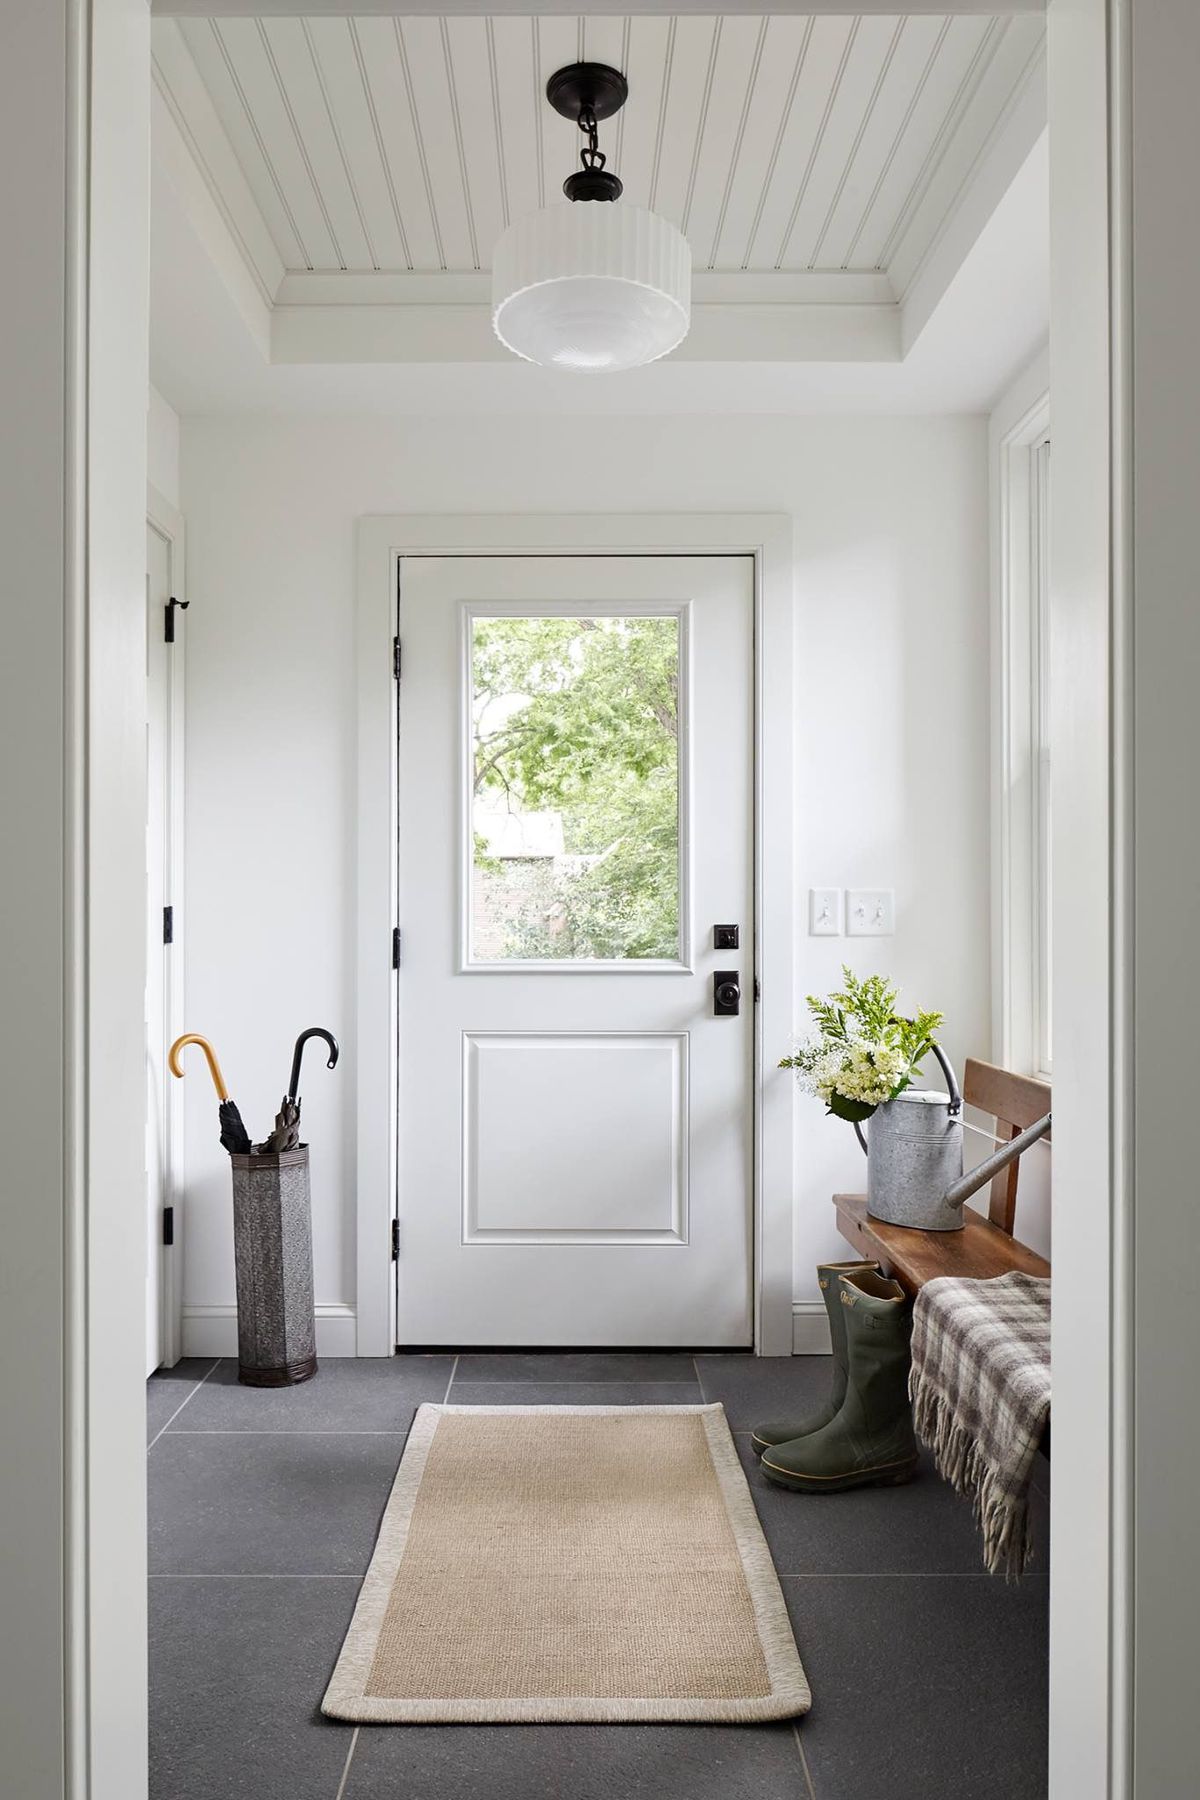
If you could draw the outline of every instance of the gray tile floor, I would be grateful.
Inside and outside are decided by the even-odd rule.
[[[312,1382],[287,1391],[239,1388],[233,1362],[187,1361],[149,1381],[151,1800],[848,1800],[865,1793],[897,1800],[1033,1800],[1045,1794],[1047,1606],[1045,1485],[1038,1482],[1035,1570],[1017,1585],[983,1576],[970,1511],[926,1466],[910,1486],[811,1498],[773,1489],[759,1474],[747,1435],[754,1420],[804,1408],[822,1393],[830,1366],[824,1357],[769,1361],[719,1354],[472,1354],[326,1362]],[[347,1625],[415,1407],[445,1396],[464,1404],[722,1401],[726,1407],[783,1585],[815,1700],[800,1727],[351,1727],[321,1719],[318,1706]]]

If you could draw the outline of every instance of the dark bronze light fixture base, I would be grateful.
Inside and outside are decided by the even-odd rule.
[[[579,62],[560,69],[549,78],[546,89],[547,100],[560,114],[575,123],[588,114],[598,122],[610,117],[621,109],[628,97],[628,85],[625,76],[611,66],[590,62]]]

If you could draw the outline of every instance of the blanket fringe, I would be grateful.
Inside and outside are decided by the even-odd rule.
[[[956,1421],[952,1408],[931,1381],[916,1378],[915,1371],[911,1394],[915,1431],[932,1452],[938,1473],[959,1493],[972,1499],[975,1520],[983,1538],[984,1564],[990,1574],[1003,1573],[1008,1580],[1019,1578],[1027,1565],[1032,1547],[1026,1494],[1016,1496],[1002,1487],[998,1474],[984,1458],[974,1437]]]

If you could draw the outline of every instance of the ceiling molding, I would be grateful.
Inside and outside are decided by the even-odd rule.
[[[273,363],[354,364],[513,363],[512,355],[494,337],[489,304],[408,304],[391,305],[276,304],[271,313],[271,359]],[[741,363],[814,363],[897,362],[901,356],[901,311],[895,304],[812,304],[748,305],[699,303],[693,306],[690,333],[672,354],[672,362]]]
[[[194,141],[186,137],[161,86],[157,82],[151,96],[152,184],[169,188],[176,204],[191,226],[264,360],[270,360],[273,293],[265,292],[242,237],[235,227],[228,207],[218,200],[196,157]]]
[[[320,306],[491,305],[491,276],[485,271],[458,272],[452,271],[411,272],[289,271],[284,274],[273,299],[277,306]],[[894,305],[898,299],[887,272],[810,271],[745,274],[725,271],[698,271],[693,276],[693,304],[756,306]]]
[[[1003,41],[981,75],[976,92],[983,105],[965,108],[956,126],[957,154],[942,158],[917,201],[907,228],[899,237],[888,265],[904,315],[903,348],[907,354],[1047,125],[1045,38],[1036,20],[1003,21]]]
[[[430,17],[578,16],[579,6],[571,0],[426,0],[425,4],[388,0],[152,0],[151,11],[155,16],[208,17],[218,5],[220,17],[378,16]],[[904,0],[821,0],[819,11],[824,16],[919,15],[933,13],[956,16],[1045,14],[1045,0],[941,0],[941,4],[906,4]],[[676,14],[679,0],[641,0],[631,9],[630,0],[589,0],[588,12],[596,16],[621,17],[633,10],[648,16]],[[772,0],[767,11],[780,16],[804,16],[813,12],[813,0]],[[731,0],[689,0],[688,14],[702,16],[728,12]]]
[[[152,43],[152,78],[195,169],[226,226],[265,304],[271,305],[285,271],[284,264],[194,62],[176,25],[166,23],[155,27]],[[168,137],[164,138],[164,154],[171,156],[178,180],[181,166],[178,146]]]

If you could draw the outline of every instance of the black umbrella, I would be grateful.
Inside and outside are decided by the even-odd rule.
[[[179,1051],[191,1042],[199,1045],[205,1054],[219,1101],[220,1143],[230,1154],[248,1154],[251,1149],[251,1141],[236,1104],[231,1101],[214,1051],[208,1040],[197,1034],[181,1035],[170,1047],[168,1062],[172,1075],[182,1079],[183,1070],[179,1063]]]
[[[302,1056],[305,1043],[314,1036],[323,1039],[329,1050],[327,1066],[331,1071],[336,1065],[340,1054],[337,1041],[333,1034],[324,1028],[315,1027],[304,1030],[296,1040],[287,1093],[283,1104],[285,1108],[290,1104],[295,1106],[297,1124],[299,1118],[300,1100],[298,1091]]]
[[[299,1106],[285,1096],[277,1113],[273,1130],[263,1142],[254,1145],[254,1154],[259,1155],[275,1155],[297,1149],[299,1145]]]

